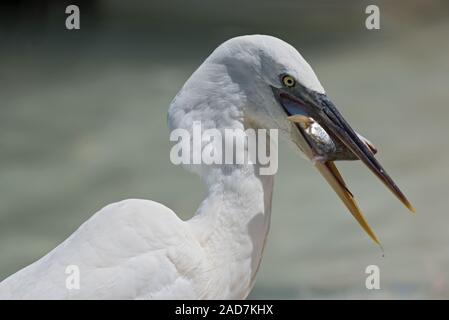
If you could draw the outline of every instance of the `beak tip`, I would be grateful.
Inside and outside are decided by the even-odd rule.
[[[416,214],[416,209],[409,203],[408,203],[407,207],[410,211],[412,214]]]
[[[377,237],[374,233],[372,233],[368,235],[370,236],[370,237],[375,243],[376,244],[379,246],[383,253],[384,250],[383,247],[381,243]]]
[[[406,199],[404,195],[403,197],[400,198],[401,201],[406,207],[410,212],[411,214],[415,214],[416,212],[416,210],[414,206],[409,202],[407,198]]]
[[[383,247],[381,243],[379,242],[377,243],[380,248],[382,252],[382,256],[384,256],[384,252],[385,252]]]

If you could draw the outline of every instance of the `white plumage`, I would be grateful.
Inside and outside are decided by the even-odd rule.
[[[0,298],[5,299],[178,299],[220,298],[225,299],[241,299],[247,297],[254,284],[270,223],[273,176],[260,176],[257,165],[204,165],[191,165],[186,168],[201,176],[207,188],[207,194],[193,218],[187,221],[180,220],[175,213],[163,205],[152,201],[131,199],[109,205],[97,212],[67,239],[44,257],[9,277],[0,284]],[[278,128],[281,135],[298,146],[304,145],[298,130],[286,117],[285,112],[274,97],[271,86],[280,87],[279,75],[289,73],[305,88],[324,95],[324,90],[309,65],[293,47],[275,37],[257,35],[234,38],[219,46],[193,74],[170,105],[168,120],[170,129],[181,128],[191,130],[193,121],[201,121],[204,129],[213,128],[220,130],[227,128]],[[80,288],[68,290],[66,286],[66,268],[70,265],[80,266]]]
[[[201,276],[201,272],[195,273],[207,268],[202,250],[186,224],[182,221],[167,207],[152,201],[131,199],[109,205],[99,211],[86,222],[65,241],[41,259],[2,282],[0,298],[47,299],[90,298],[122,298],[127,299],[177,297],[193,296],[194,290],[190,285],[197,281],[196,275]],[[80,270],[80,289],[67,290],[65,268],[70,265],[77,265]]]

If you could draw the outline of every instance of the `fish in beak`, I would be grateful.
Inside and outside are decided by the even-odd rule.
[[[272,87],[273,93],[287,115],[287,119],[291,121],[299,131],[298,139],[295,141],[304,154],[309,158],[337,194],[354,217],[375,243],[381,244],[365,219],[341,175],[335,165],[334,161],[341,160],[361,160],[385,185],[411,212],[415,212],[414,208],[392,179],[383,168],[373,155],[378,151],[368,140],[354,131],[327,96],[304,87],[300,83],[296,83],[294,87],[288,88],[280,88]]]
[[[317,155],[316,159],[326,160],[326,161],[349,160],[358,160],[357,156],[343,144],[338,140],[334,141],[328,133],[316,122],[311,118],[301,115],[294,115],[292,116],[288,116],[287,119],[301,126],[308,139],[313,146],[313,149]],[[373,154],[377,153],[376,147],[367,139],[358,133],[356,134],[362,142],[368,147]]]

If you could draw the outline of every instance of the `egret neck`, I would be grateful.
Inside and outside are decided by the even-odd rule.
[[[273,185],[274,175],[260,175],[258,164],[248,165],[223,165],[207,172],[205,179],[207,188],[207,196],[202,202],[195,215],[189,222],[196,236],[208,255],[212,265],[221,276],[215,279],[225,282],[216,285],[222,288],[229,288],[231,297],[240,298],[245,298],[252,287],[260,264],[270,224]]]

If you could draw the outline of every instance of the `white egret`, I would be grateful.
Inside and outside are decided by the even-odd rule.
[[[130,199],[109,205],[97,212],[67,239],[42,258],[9,277],[0,284],[0,299],[207,299],[246,299],[254,284],[269,229],[273,187],[273,175],[260,175],[258,171],[259,163],[241,165],[193,165],[187,167],[202,177],[207,188],[207,194],[192,219],[183,221],[170,209],[159,203],[147,200]],[[234,38],[220,45],[191,76],[172,102],[168,114],[169,127],[190,130],[194,121],[200,121],[204,127],[222,130],[228,128],[277,128],[283,138],[291,142],[309,158],[330,184],[360,224],[374,241],[378,240],[365,221],[352,196],[332,161],[344,159],[361,159],[410,210],[414,209],[374,157],[374,148],[364,139],[355,133],[330,101],[311,67],[291,45],[272,36],[253,35]],[[79,272],[79,288],[68,288],[67,266],[75,266]],[[309,129],[314,126],[315,134]]]

